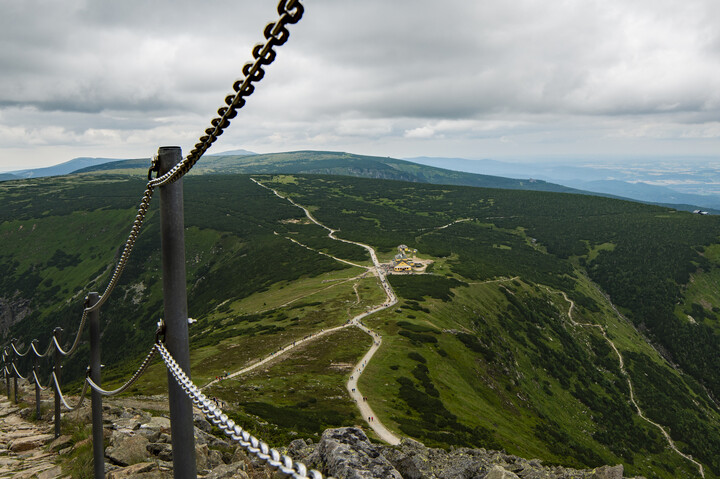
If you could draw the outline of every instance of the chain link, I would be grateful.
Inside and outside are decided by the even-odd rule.
[[[50,386],[44,387],[42,386],[38,377],[37,376],[36,372],[33,370],[32,375],[33,373],[33,379],[35,383],[41,391],[47,390],[46,389]]]
[[[28,378],[21,375],[16,367],[17,366],[13,363],[12,362],[12,367],[17,378],[27,381],[28,379]]]
[[[154,346],[160,353],[168,369],[178,384],[186,393],[193,402],[206,416],[211,422],[220,428],[223,432],[241,445],[245,450],[266,463],[286,476],[295,479],[323,479],[323,475],[318,471],[314,470],[308,471],[303,463],[297,462],[285,454],[280,454],[275,448],[270,448],[268,444],[258,439],[238,425],[208,399],[183,371],[163,344],[159,342]],[[325,479],[332,479],[330,476]]]
[[[79,408],[83,403],[87,393],[88,385],[87,381],[84,381],[79,402],[74,406],[70,406],[67,402],[63,394],[61,389],[56,375],[54,371],[52,373],[52,378],[57,392],[64,406],[71,412]]]
[[[246,97],[250,96],[254,90],[253,83],[261,80],[265,73],[263,67],[272,63],[276,57],[275,46],[280,46],[287,42],[290,35],[286,25],[298,23],[305,10],[299,0],[281,0],[278,5],[279,21],[268,24],[264,29],[265,43],[256,45],[253,49],[254,62],[245,64],[242,70],[245,79],[236,81],[233,85],[234,93],[225,98],[226,105],[218,110],[218,117],[211,121],[212,127],[205,130],[206,135],[201,137],[190,154],[164,175],[153,179],[151,173],[157,170],[155,159],[148,173],[148,183],[140,203],[136,217],[110,281],[97,302],[93,305],[84,309],[75,339],[71,347],[65,352],[55,339],[56,348],[65,356],[70,355],[77,349],[89,312],[97,310],[105,303],[116,286],[129,258],[148,212],[154,189],[178,180],[188,172],[230,124],[230,120],[237,115],[237,110],[244,106]]]
[[[261,80],[265,74],[264,68],[271,64],[276,59],[276,52],[274,47],[282,45],[287,42],[289,35],[288,25],[297,23],[301,19],[305,9],[299,0],[280,0],[277,10],[279,17],[278,21],[270,23],[264,28],[265,43],[258,43],[252,50],[254,61],[245,64],[242,69],[244,79],[235,81],[233,85],[233,92],[225,98],[225,105],[218,109],[218,116],[211,121],[211,126],[205,130],[205,135],[200,137],[198,142],[186,157],[168,172],[161,176],[148,182],[150,188],[167,184],[176,181],[189,171],[229,125],[231,120],[237,115],[237,110],[245,106],[245,98],[251,95],[255,88],[253,83]]]
[[[28,347],[28,349],[24,352],[26,353],[20,353],[17,349],[15,345],[15,341],[17,340],[11,340],[11,345],[13,350],[16,355],[20,357],[24,357],[30,352],[31,348],[32,347]]]
[[[275,60],[276,54],[274,47],[283,45],[289,38],[288,25],[298,23],[305,9],[299,0],[280,0],[277,8],[279,19],[267,25],[263,31],[267,42],[258,44],[252,50],[254,61],[244,65],[242,69],[244,79],[236,81],[233,85],[233,93],[225,98],[225,105],[218,110],[218,116],[211,121],[211,127],[205,130],[205,135],[200,137],[199,141],[189,155],[164,175],[153,179],[152,172],[157,170],[157,162],[155,158],[148,174],[148,183],[140,203],[136,217],[110,280],[96,304],[84,308],[76,335],[70,348],[66,350],[62,348],[55,334],[46,351],[40,354],[33,344],[30,348],[39,357],[48,357],[54,348],[64,356],[70,356],[78,347],[89,313],[98,309],[105,303],[116,286],[126,266],[148,212],[154,189],[178,180],[188,172],[229,125],[231,120],[237,115],[237,110],[245,106],[245,98],[251,95],[255,88],[253,83],[261,80],[265,73],[264,68]],[[29,350],[24,354],[19,354],[13,343],[13,350],[20,356],[28,355]]]
[[[154,346],[153,347],[148,354],[138,369],[130,379],[123,385],[119,388],[110,391],[102,389],[101,387],[94,383],[90,377],[86,377],[86,381],[92,389],[104,396],[114,396],[123,392],[129,388],[146,370],[152,358],[153,358],[157,351]]]

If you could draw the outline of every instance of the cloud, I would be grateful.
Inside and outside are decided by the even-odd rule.
[[[707,141],[718,140],[716,123],[720,120],[720,92],[715,85],[720,74],[720,8],[714,0],[582,0],[550,3],[534,0],[470,2],[463,0],[401,2],[305,0],[306,16],[291,28],[290,42],[278,49],[278,58],[221,141],[229,147],[259,146],[267,151],[305,147],[372,150],[451,149],[444,156],[483,152],[564,151],[566,147],[621,149],[632,139],[682,140],[685,148],[695,148],[689,139],[703,139],[699,149],[707,149]],[[174,138],[188,149],[207,126],[262,33],[265,23],[276,18],[273,2],[214,0],[201,4],[188,0],[104,2],[81,0],[61,2],[0,0],[0,161],[9,161],[4,149],[14,145],[14,157],[32,135],[49,135],[48,144],[63,143],[58,131],[67,132],[68,145],[87,148],[128,149],[128,157]],[[635,146],[649,152],[663,149],[657,144],[644,142]],[[601,147],[600,139],[620,142]]]
[[[428,126],[424,126],[405,131],[404,137],[409,138],[430,138],[435,136],[435,130]]]

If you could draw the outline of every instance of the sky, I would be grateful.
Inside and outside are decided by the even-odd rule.
[[[433,156],[541,161],[584,158],[671,157],[680,162],[700,157],[720,163],[720,5],[717,0],[484,0],[304,0],[305,14],[299,24],[290,26],[290,38],[226,133],[212,146],[210,153],[241,148],[261,153],[310,149],[396,157]],[[277,17],[274,2],[266,0],[169,0],[108,2],[97,0],[0,0],[0,171],[53,165],[81,156],[123,158],[150,157],[159,146],[180,145],[186,153],[195,144],[250,58],[253,45],[262,40],[263,26]]]

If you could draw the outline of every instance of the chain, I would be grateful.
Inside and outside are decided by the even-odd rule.
[[[12,339],[11,341],[11,345],[13,350],[16,355],[20,357],[24,357],[30,352],[31,348],[32,347],[28,347],[28,349],[24,352],[26,353],[20,353],[17,349],[15,345],[16,339]]]
[[[267,42],[256,44],[252,51],[254,62],[246,63],[241,70],[245,78],[233,83],[233,93],[225,97],[225,105],[218,109],[218,116],[211,121],[211,126],[205,130],[205,135],[200,137],[198,142],[185,159],[163,175],[153,180],[149,181],[148,186],[152,187],[161,186],[176,181],[189,171],[229,125],[231,120],[237,115],[237,110],[245,106],[245,98],[251,95],[255,88],[253,83],[261,80],[265,74],[264,68],[272,63],[277,56],[274,47],[284,45],[289,37],[288,25],[297,23],[301,18],[305,10],[299,0],[280,0],[277,10],[280,17],[277,22],[268,23],[263,32]]]
[[[121,393],[128,389],[146,370],[151,360],[157,352],[154,346],[153,347],[148,354],[138,369],[130,379],[121,387],[111,391],[108,391],[103,389],[92,381],[90,377],[86,377],[86,381],[92,389],[104,396],[113,396]]]
[[[36,373],[33,369],[33,378],[35,383],[41,391],[43,391],[47,389],[47,387],[43,387],[40,382],[39,378],[38,378]]]
[[[20,374],[14,363],[12,363],[12,367],[17,378],[24,380],[25,380],[29,379],[25,377]]]
[[[58,347],[62,355],[69,355],[78,347],[80,335],[90,312],[96,310],[104,304],[115,287],[127,263],[147,214],[154,189],[178,180],[188,172],[230,124],[230,120],[237,115],[237,110],[245,105],[245,97],[251,96],[255,88],[253,83],[261,80],[265,74],[263,67],[272,63],[277,55],[273,47],[284,45],[290,36],[286,25],[298,23],[305,9],[299,0],[280,0],[277,10],[280,16],[277,22],[270,23],[264,28],[265,43],[257,44],[252,50],[254,62],[246,63],[242,70],[245,79],[236,81],[233,85],[234,94],[228,95],[225,99],[226,106],[218,108],[218,117],[211,121],[211,127],[205,130],[206,135],[201,137],[189,155],[162,176],[152,179],[152,172],[157,170],[157,159],[153,160],[148,176],[147,187],[141,200],[136,218],[110,281],[97,303],[84,309],[78,333],[72,346],[67,352]]]
[[[323,479],[322,473],[315,470],[308,471],[306,466],[302,463],[294,461],[287,455],[282,455],[275,449],[270,447],[264,442],[255,437],[238,425],[208,399],[183,371],[162,343],[158,342],[155,346],[160,353],[168,369],[178,383],[197,407],[202,411],[211,422],[220,428],[223,432],[241,445],[245,450],[266,463],[286,476],[295,479]]]
[[[136,217],[107,287],[94,305],[90,306],[85,305],[75,339],[67,351],[62,348],[55,334],[46,351],[40,354],[33,344],[31,348],[38,357],[47,357],[54,348],[64,356],[71,355],[78,347],[89,313],[98,309],[105,303],[116,286],[126,266],[148,212],[154,189],[178,180],[188,172],[229,125],[231,120],[237,115],[237,110],[245,106],[245,98],[251,95],[255,88],[253,83],[261,80],[265,74],[264,68],[272,63],[276,56],[275,47],[285,44],[289,37],[288,25],[297,23],[302,17],[305,9],[299,0],[280,0],[277,10],[280,19],[265,26],[264,33],[266,42],[257,44],[252,51],[254,62],[246,63],[241,70],[245,78],[232,84],[234,93],[225,98],[225,105],[216,111],[219,116],[211,120],[211,127],[205,130],[205,135],[200,137],[199,141],[189,155],[164,175],[153,179],[152,172],[157,170],[157,159],[153,160],[148,176],[148,183],[140,203]],[[20,354],[13,344],[13,348],[19,356],[25,356]]]
[[[88,387],[88,383],[84,382],[79,402],[74,406],[70,406],[65,399],[60,388],[57,377],[54,371],[52,373],[52,378],[57,392],[63,404],[69,411],[73,411],[79,408],[83,404],[86,394]]]

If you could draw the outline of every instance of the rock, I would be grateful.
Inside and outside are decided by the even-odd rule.
[[[164,417],[158,416],[152,416],[150,420],[142,424],[141,424],[140,428],[143,428],[168,433],[170,432],[171,426],[170,419]]]
[[[56,466],[42,472],[36,475],[37,479],[54,479],[62,476],[62,470],[61,466]]]
[[[208,458],[208,467],[211,469],[215,468],[220,465],[224,464],[222,452],[213,449],[209,451]]]
[[[61,435],[50,443],[48,447],[50,451],[58,451],[66,448],[72,445],[73,441],[71,436],[67,435]]]
[[[494,465],[490,470],[484,479],[519,479],[519,477],[514,473],[506,470],[502,467],[498,465]]]
[[[341,479],[403,479],[400,474],[385,457],[380,454],[378,447],[371,444],[363,431],[355,427],[344,427],[346,428],[329,429],[323,432],[322,436],[316,448],[308,458],[308,466],[318,467],[323,466],[328,475]]]
[[[149,442],[147,438],[141,435],[117,435],[116,432],[111,439],[111,445],[106,449],[105,453],[108,459],[121,466],[128,466],[144,462],[150,457],[147,448]]]
[[[147,447],[148,452],[153,455],[158,457],[160,460],[170,462],[172,461],[172,445],[167,443],[149,443]]]
[[[236,464],[221,465],[213,469],[206,477],[206,479],[249,479],[249,477],[245,471],[245,463],[240,463]]]
[[[596,469],[595,470],[592,476],[592,479],[623,479],[624,469],[623,465],[617,465],[615,466],[603,466]]]
[[[111,471],[107,474],[107,479],[128,479],[132,478],[151,479],[168,479],[172,477],[172,474],[164,471],[161,471],[157,464],[150,462],[144,462]]]
[[[195,444],[196,458],[196,465],[198,472],[209,468],[208,465],[209,447],[205,444]]]
[[[198,413],[194,413],[193,418],[194,426],[207,433],[211,433],[213,428],[210,422],[205,419],[204,415]]]
[[[23,437],[14,440],[8,444],[8,449],[16,453],[22,452],[37,448],[53,440],[55,435],[49,434],[37,434],[34,435]]]

